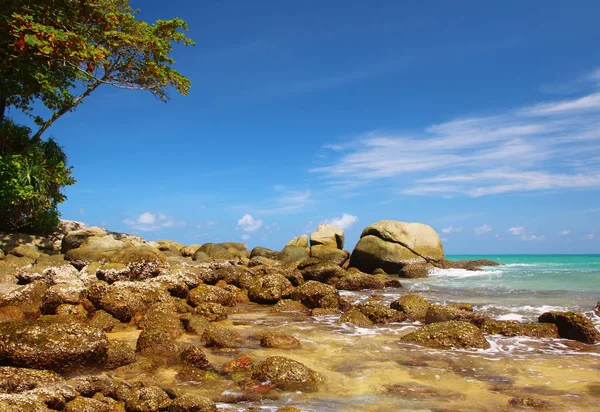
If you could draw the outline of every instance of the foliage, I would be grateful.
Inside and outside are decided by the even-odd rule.
[[[39,137],[57,119],[80,104],[82,100],[103,83],[121,88],[147,90],[163,102],[168,100],[167,90],[174,88],[182,94],[188,94],[190,81],[171,67],[175,62],[170,55],[173,43],[194,44],[180,31],[188,29],[183,19],[159,20],[153,25],[135,18],[136,11],[131,8],[128,0],[4,0],[0,16],[0,123],[7,107],[13,107],[33,116],[40,128],[33,137]],[[33,115],[33,102],[38,99],[53,113],[48,120]]]
[[[51,138],[45,141],[35,138],[30,138],[31,130],[25,127],[16,125],[11,121],[5,121],[0,127],[0,230],[29,232],[48,234],[55,230],[59,225],[57,205],[65,200],[65,196],[61,191],[62,187],[72,184],[76,182],[71,176],[71,169],[66,166],[67,157],[61,147]]]

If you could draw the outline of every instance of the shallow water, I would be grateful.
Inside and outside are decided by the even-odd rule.
[[[508,403],[514,398],[533,398],[552,410],[569,411],[600,411],[600,345],[586,345],[562,339],[538,339],[485,335],[491,347],[486,350],[435,350],[399,342],[399,338],[418,327],[418,323],[379,325],[363,328],[336,322],[340,315],[315,317],[291,313],[272,313],[267,306],[250,304],[239,306],[222,324],[236,330],[246,337],[247,345],[237,350],[206,350],[209,359],[218,371],[225,363],[242,356],[252,356],[257,362],[274,355],[285,356],[301,362],[324,375],[327,380],[316,393],[274,391],[257,401],[233,402],[241,393],[233,381],[215,380],[196,382],[179,382],[174,369],[165,365],[153,373],[153,377],[168,385],[185,385],[185,390],[220,398],[219,408],[232,411],[246,411],[252,406],[270,412],[286,404],[305,411],[396,411],[400,410],[447,411],[485,411],[512,410]],[[341,292],[352,303],[370,299],[374,293],[386,305],[407,292],[419,293],[430,301],[439,303],[464,302],[473,303],[475,311],[481,311],[497,319],[535,321],[541,313],[551,310],[572,310],[585,313],[600,330],[600,318],[593,309],[600,296],[600,256],[563,261],[538,262],[522,257],[503,258],[510,265],[490,268],[482,272],[469,272],[457,270],[435,271],[429,278],[403,281],[405,287],[381,291]],[[291,334],[301,341],[301,349],[268,349],[260,347],[257,336],[266,331]],[[111,339],[125,340],[134,346],[139,331],[110,334]],[[197,336],[185,335],[180,339],[191,344],[198,340]]]

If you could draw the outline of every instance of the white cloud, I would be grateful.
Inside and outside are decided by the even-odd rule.
[[[177,227],[181,227],[186,225],[185,221],[171,219],[166,215],[162,213],[154,214],[150,212],[144,212],[135,219],[126,218],[122,221],[133,229],[143,231],[154,231],[162,228]]]
[[[593,240],[595,238],[595,234],[589,234],[586,236],[586,240]]]
[[[489,225],[485,224],[483,225],[475,228],[475,232],[477,235],[481,235],[490,232],[492,229],[493,228]]]
[[[238,222],[237,227],[247,232],[253,232],[259,229],[262,225],[262,220],[258,220],[254,219],[251,215],[247,214],[245,214],[242,218],[238,220]]]
[[[507,230],[507,232],[513,235],[523,235],[525,232],[525,228],[521,226],[522,227],[512,227]]]
[[[215,221],[209,220],[197,225],[196,224],[196,228],[201,229],[209,229],[214,228],[217,224],[217,222]]]
[[[241,239],[244,240],[249,240],[250,238],[250,236],[246,234],[245,234],[241,236]]]
[[[358,217],[345,213],[340,217],[338,218],[328,219],[322,222],[325,223],[330,224],[334,226],[337,226],[343,229],[347,229],[351,227],[352,225],[358,221]]]
[[[514,192],[600,188],[600,92],[596,91],[577,98],[538,103],[527,107],[519,107],[492,115],[457,119],[427,127],[420,131],[405,133],[393,133],[373,132],[360,135],[349,144],[324,146],[331,149],[332,162],[310,171],[323,175],[331,185],[355,190],[358,185],[365,185],[377,181],[385,181],[399,193],[414,195],[453,196],[464,195],[474,197]]]
[[[463,228],[461,227],[456,227],[451,226],[444,228],[441,230],[443,234],[444,233],[448,234],[453,233],[457,233],[461,232]]]
[[[546,239],[546,236],[544,235],[538,236],[534,234],[526,234],[521,237],[522,240],[529,241],[542,241]]]
[[[571,233],[571,230],[563,230],[559,232],[559,235],[564,236],[565,236]]]
[[[303,191],[287,190],[283,185],[277,185],[275,190],[278,194],[271,202],[276,206],[257,210],[259,213],[271,215],[274,214],[286,214],[300,212],[308,205],[313,202],[311,195],[311,191],[307,189]]]

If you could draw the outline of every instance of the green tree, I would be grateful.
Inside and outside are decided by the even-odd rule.
[[[168,89],[174,88],[182,94],[188,94],[191,81],[172,68],[174,61],[170,55],[174,43],[189,45],[195,44],[181,30],[187,30],[187,23],[183,19],[159,20],[152,24],[136,19],[137,11],[131,8],[128,0],[3,0],[4,5],[0,11],[0,123],[4,120],[6,109],[12,107],[33,116],[39,127],[33,138],[38,138],[60,117],[75,108],[98,87],[104,84],[127,89],[148,90],[161,101],[168,101]],[[44,119],[33,112],[33,103],[40,100],[52,113],[49,118]]]
[[[5,121],[0,127],[0,231],[17,231],[47,234],[55,230],[59,224],[57,205],[64,201],[66,197],[62,192],[62,187],[76,183],[71,176],[72,170],[66,166],[67,158],[63,150],[52,138],[44,141],[39,139],[30,137],[31,130],[26,127],[16,125],[11,121]]]

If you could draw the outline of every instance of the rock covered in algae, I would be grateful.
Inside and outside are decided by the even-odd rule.
[[[414,332],[401,338],[401,342],[415,343],[423,346],[442,349],[451,348],[475,348],[486,349],[490,346],[480,329],[470,323],[462,321],[451,321],[426,325],[418,329]]]
[[[48,386],[63,383],[64,379],[58,374],[52,371],[21,368],[6,366],[0,366],[0,393],[18,393],[31,390],[40,387]]]
[[[6,365],[27,367],[41,369],[48,369],[60,372],[68,372],[94,366],[99,366],[104,363],[109,344],[106,335],[103,331],[66,320],[62,321],[55,319],[49,320],[5,322],[0,324],[0,363]]]
[[[299,301],[305,306],[309,308],[315,308],[319,307],[326,308],[339,308],[340,300],[339,292],[332,286],[315,281],[307,281],[295,289],[291,294],[292,299]]]
[[[559,335],[562,338],[570,339],[586,343],[592,344],[600,342],[600,333],[589,319],[580,313],[572,312],[546,312],[539,317],[538,321],[542,323],[550,323],[557,324]]]
[[[480,327],[483,332],[489,334],[498,334],[511,337],[514,336],[526,336],[540,338],[559,338],[557,326],[550,323],[537,323],[533,322],[527,323],[522,323],[512,320],[507,320],[501,321],[490,319],[486,319]]]
[[[253,281],[248,290],[248,298],[253,302],[265,304],[278,302],[289,293],[293,287],[291,282],[284,276],[278,273],[271,273],[260,276],[257,276]]]
[[[210,399],[199,395],[193,394],[185,394],[174,399],[168,408],[168,412],[216,412],[217,408],[216,404]]]
[[[455,306],[437,305],[430,305],[427,310],[425,318],[425,323],[429,324],[434,323],[453,321],[458,321],[469,322],[479,327],[487,318],[486,316],[480,313],[476,313],[466,310],[460,309]]]
[[[268,358],[256,366],[253,372],[252,377],[262,382],[269,382],[281,389],[293,391],[293,390],[312,391],[316,390],[318,386],[324,379],[322,375],[301,363],[289,358],[278,356],[274,356]]]
[[[426,317],[427,312],[430,306],[429,302],[421,296],[413,294],[405,294],[390,304],[391,308],[401,312],[405,313],[410,320],[424,322]]]
[[[291,349],[300,347],[300,341],[293,336],[287,334],[277,333],[268,333],[263,335],[259,344],[263,347],[268,348]]]

